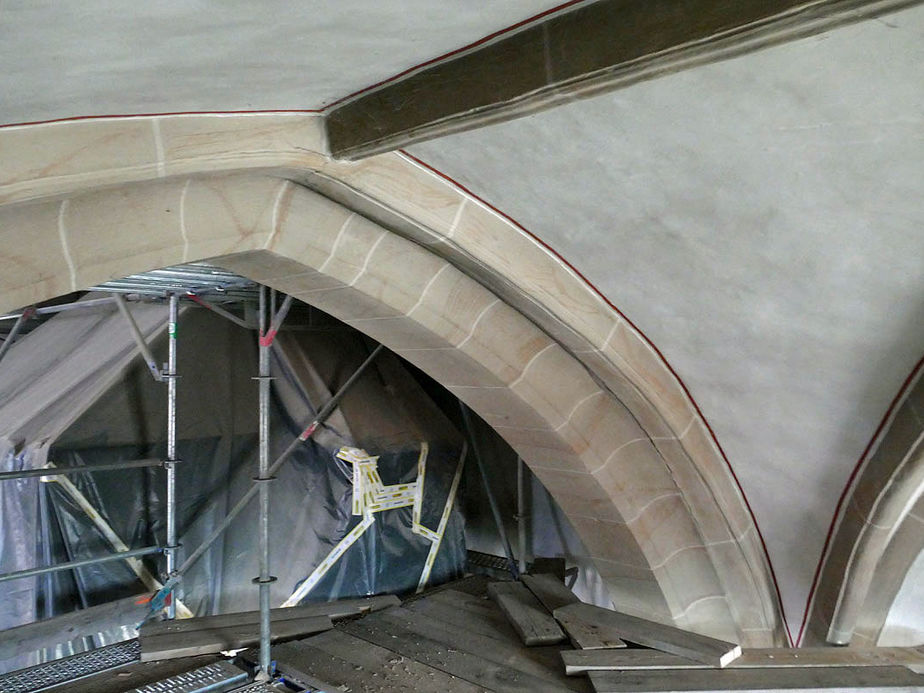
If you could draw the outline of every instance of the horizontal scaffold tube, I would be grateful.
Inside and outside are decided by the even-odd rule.
[[[94,558],[68,562],[39,568],[35,568],[8,573],[0,574],[0,582],[2,582],[54,572],[93,565],[163,552],[163,548],[156,546],[129,550]]]

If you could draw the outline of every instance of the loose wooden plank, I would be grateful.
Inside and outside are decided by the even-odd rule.
[[[590,650],[620,648],[626,648],[626,642],[621,639],[618,632],[604,625],[596,623],[589,623],[570,614],[559,612],[559,623],[566,633],[573,646],[581,650]]]
[[[340,625],[338,629],[391,651],[498,693],[533,693],[537,691],[561,692],[574,690],[563,676],[561,683],[556,683],[550,676],[538,676],[516,667],[530,666],[520,661],[505,665],[471,652],[471,641],[475,636],[456,633],[437,624],[430,624],[440,632],[436,633],[431,629],[421,628],[419,623],[405,622],[393,612],[378,614]]]
[[[847,647],[815,647],[811,648],[784,648],[744,649],[741,656],[729,664],[728,668],[742,669],[747,668],[837,667],[924,666],[924,655],[915,648],[877,648],[863,649]],[[621,671],[667,669],[693,669],[710,668],[708,665],[685,658],[651,649],[628,649],[616,651],[563,651],[561,655],[568,675],[578,675],[593,671]]]
[[[565,640],[565,635],[553,618],[548,614],[539,602],[523,584],[516,582],[495,582],[488,585],[488,593],[504,613],[527,646],[556,644]]]
[[[724,667],[741,655],[741,649],[739,645],[686,631],[607,609],[581,603],[568,605],[555,610],[555,617],[567,618],[571,616],[612,630],[628,641],[705,663],[718,668]]]
[[[48,619],[0,631],[0,660],[10,659],[18,654],[68,642],[82,636],[91,635],[113,628],[124,626],[134,626],[143,619],[149,609],[147,605],[135,603],[142,596],[138,595],[64,614]]]
[[[564,615],[558,620],[574,647],[582,649],[617,648],[627,647],[625,643],[617,633],[598,624],[588,623],[572,615]],[[557,609],[580,601],[562,581],[553,575],[547,574],[525,575],[520,578],[524,584],[551,614]]]
[[[247,623],[239,625],[177,633],[165,633],[140,637],[141,649],[141,661],[154,661],[214,653],[248,647],[259,643],[260,631],[259,623]],[[271,624],[271,641],[318,633],[333,628],[330,616],[314,616],[309,618],[286,620]]]
[[[864,688],[875,688],[879,690],[897,689],[903,691],[924,690],[924,677],[904,667],[817,667],[810,668],[742,669],[661,670],[655,671],[591,672],[589,676],[597,693],[658,693],[688,691],[751,691],[764,693],[783,690],[819,691],[833,687],[851,691]]]
[[[392,651],[336,630],[309,639],[275,646],[272,651],[278,670],[287,678],[307,686],[330,692],[353,691],[367,693],[407,693],[411,691],[444,691],[448,693],[480,693],[483,689],[419,662],[396,654]]]
[[[581,602],[568,587],[559,579],[555,576],[550,574],[539,574],[537,575],[523,575],[521,579],[523,583],[551,614],[556,609],[574,603]]]
[[[400,604],[400,599],[393,595],[381,595],[377,596],[316,603],[302,606],[271,609],[271,621],[275,624],[283,621],[325,616],[335,619],[386,608]],[[260,624],[260,611],[249,611],[186,619],[150,622],[144,625],[139,632],[142,637],[172,633],[176,634],[200,630],[212,630],[243,625]]]

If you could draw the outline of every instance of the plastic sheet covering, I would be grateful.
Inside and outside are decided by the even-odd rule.
[[[460,435],[393,356],[386,351],[355,386],[317,438],[301,446],[279,472],[271,490],[270,538],[273,606],[281,604],[360,520],[351,514],[351,471],[334,454],[343,445],[362,447],[378,457],[378,470],[385,484],[414,481],[422,441],[428,441],[429,453],[422,516],[427,527],[437,528],[462,448]],[[253,482],[257,456],[256,335],[204,310],[185,310],[179,323],[178,449],[178,522],[181,545],[179,562],[200,543]],[[139,358],[119,369],[106,387],[92,386],[94,397],[77,398],[67,424],[40,448],[59,466],[163,457],[165,451],[166,387],[152,380]],[[367,341],[352,329],[281,333],[273,347],[272,372],[275,377],[271,407],[271,458],[280,453],[369,353]],[[17,488],[0,497],[0,557],[4,571],[43,564],[42,551],[53,563],[111,553],[111,545],[60,484],[32,481],[3,483]],[[376,513],[375,522],[319,582],[305,602],[415,589],[431,543],[411,532],[411,507]],[[258,609],[258,591],[250,580],[257,575],[257,503],[251,503],[180,584],[179,597],[196,615]],[[54,574],[52,579],[34,578],[6,583],[11,589],[0,592],[0,611],[6,627],[93,606],[145,591],[125,562],[113,562]],[[163,544],[165,536],[165,471],[159,467],[69,476],[76,488],[129,547]],[[452,512],[430,580],[435,583],[460,575],[465,559],[464,526],[460,510]],[[132,636],[131,628],[120,628],[98,633],[0,665],[2,671]],[[56,317],[28,335],[38,345],[42,331],[70,313]],[[159,557],[143,559],[155,576],[163,566]],[[155,355],[166,353],[164,339],[152,342]],[[4,464],[27,464],[7,454]],[[113,335],[127,329],[120,323],[112,325]],[[166,318],[166,308],[158,306],[158,320]],[[45,513],[39,512],[44,489]]]
[[[117,379],[134,357],[135,344],[127,326],[114,306],[61,313],[15,343],[0,365],[0,470],[9,471],[41,467],[46,464],[50,444]],[[42,542],[43,517],[39,511],[44,499],[38,478],[0,481],[0,571],[9,572],[45,565],[54,554],[48,541]],[[5,583],[0,591],[0,630],[56,614],[54,606],[41,589],[49,584],[49,578],[33,577]],[[164,329],[165,308],[158,306],[132,304],[131,309],[142,332],[149,337]],[[40,662],[45,653],[20,656],[0,664],[1,671]]]

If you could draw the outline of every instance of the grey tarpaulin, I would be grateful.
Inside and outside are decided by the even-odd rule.
[[[43,464],[46,458],[64,466],[164,456],[167,388],[153,380],[135,353],[128,328],[112,310],[92,314],[61,313],[15,345],[0,370],[0,449],[6,467]],[[283,602],[358,520],[350,515],[351,478],[334,453],[342,445],[361,447],[379,458],[379,471],[386,484],[414,480],[422,440],[430,445],[423,513],[425,524],[435,529],[462,446],[460,435],[393,355],[385,353],[361,379],[317,438],[302,446],[280,472],[272,488],[271,555],[274,606]],[[183,312],[179,327],[178,475],[178,516],[183,554],[195,548],[248,486],[255,473],[257,438],[256,335],[199,308]],[[279,333],[273,349],[272,452],[279,453],[367,355],[370,344],[353,329],[329,327]],[[112,551],[105,539],[58,485],[35,480],[3,482],[0,488],[0,566],[4,571],[87,557]],[[312,591],[309,600],[412,590],[416,586],[430,543],[411,533],[411,509],[404,508],[376,514],[376,522]],[[13,581],[0,596],[0,627],[4,628],[143,592],[143,586],[124,563],[116,562],[55,574],[52,579],[34,578]],[[181,583],[180,598],[197,615],[257,608],[255,530],[258,505],[252,504]],[[129,547],[164,542],[164,470],[149,468],[70,476],[73,482]],[[463,517],[457,509],[452,515],[431,579],[435,583],[460,574],[465,556]],[[166,317],[165,306],[131,306],[144,332],[160,332]],[[56,651],[32,654],[33,661],[128,635],[110,632],[97,635],[93,643],[70,643]],[[161,338],[152,342],[156,356],[166,352]],[[21,659],[0,666],[7,670],[30,663]],[[156,559],[144,560],[156,575],[161,567]],[[41,406],[31,388],[40,380]],[[54,425],[44,420],[43,411],[55,417]]]

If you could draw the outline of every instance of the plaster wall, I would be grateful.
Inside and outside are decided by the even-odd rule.
[[[924,97],[924,8],[920,8],[646,83],[528,117],[414,146],[410,151],[497,205],[562,253],[657,344],[687,384],[717,434],[754,509],[780,583],[791,628],[798,630],[812,578],[836,503],[852,469],[899,386],[924,351]]]
[[[86,115],[206,111],[316,109],[362,88],[561,4],[558,0],[506,0],[501,3],[475,3],[462,0],[403,0],[397,9],[393,3],[356,0],[289,2],[285,0],[262,0],[257,8],[253,3],[167,0],[143,6],[110,0],[63,1],[35,0],[6,0],[0,4],[0,65],[0,123],[16,123]]]

